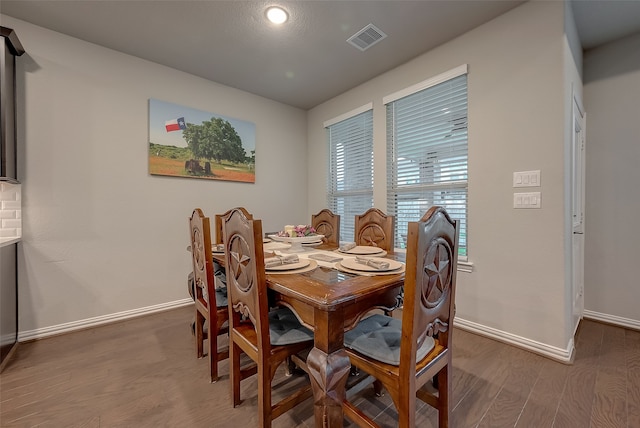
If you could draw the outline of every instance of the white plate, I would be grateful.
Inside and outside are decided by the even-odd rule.
[[[401,274],[405,272],[405,265],[403,264],[400,268],[390,271],[366,271],[351,269],[346,267],[341,264],[341,262],[337,262],[335,266],[337,270],[348,273],[359,275],[369,276],[386,275],[392,275]]]
[[[385,254],[386,256],[386,251],[380,248],[371,246],[358,246],[346,251],[342,251],[338,249],[338,251],[345,254],[362,255],[368,255],[377,256]]]
[[[266,271],[266,274],[271,275],[277,275],[296,274],[308,272],[312,271],[317,268],[318,264],[315,260],[309,260],[310,264],[305,267],[299,269],[289,270],[274,271],[270,270]],[[368,274],[366,275],[370,275],[372,274]],[[380,274],[379,272],[378,275]]]
[[[212,253],[217,254],[223,254],[224,252],[224,245],[221,244],[219,245],[214,244],[212,247]]]
[[[308,247],[312,247],[317,246],[322,244],[322,242],[321,240],[319,241],[304,243],[302,243],[303,246]]]
[[[282,237],[275,235],[269,235],[269,239],[270,238],[276,241],[291,243],[310,243],[314,242],[321,241],[324,235],[317,234],[315,235],[311,235],[300,237]]]
[[[299,259],[299,262],[295,263],[291,263],[273,266],[269,267],[265,267],[266,271],[280,271],[300,269],[308,266],[311,262],[310,260],[306,259]]]
[[[403,266],[403,264],[397,261],[388,259],[384,259],[384,261],[389,263],[388,267],[384,269],[378,269],[372,266],[367,265],[362,263],[358,263],[355,259],[347,258],[340,262],[343,266],[349,269],[361,271],[372,272],[381,272],[397,270]]]

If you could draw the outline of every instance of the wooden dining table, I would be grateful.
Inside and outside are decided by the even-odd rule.
[[[294,274],[280,274],[267,272],[267,285],[274,303],[286,305],[297,313],[303,324],[314,331],[314,346],[306,359],[313,391],[315,427],[343,427],[342,403],[346,393],[346,387],[351,365],[344,347],[344,332],[354,327],[363,316],[372,309],[393,310],[400,302],[398,298],[404,282],[404,274],[364,276],[345,272],[329,267],[319,266],[312,271]],[[389,259],[403,260],[403,255],[386,254]],[[322,246],[322,250],[334,250],[335,247]]]
[[[364,315],[375,309],[390,311],[401,306],[401,289],[404,284],[404,273],[379,275],[361,275],[342,271],[332,267],[318,265],[315,269],[299,273],[279,273],[267,271],[266,277],[271,303],[275,305],[286,305],[294,311],[305,326],[314,331],[314,346],[307,356],[307,364],[313,392],[315,427],[343,427],[343,412],[342,405],[346,392],[346,387],[351,365],[344,347],[344,332],[353,328]],[[385,257],[393,260],[404,261],[404,254],[387,253]],[[335,251],[337,247],[324,244],[315,249],[323,251]],[[224,255],[213,253],[214,260],[224,265]]]

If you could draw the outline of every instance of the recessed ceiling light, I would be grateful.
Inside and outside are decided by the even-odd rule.
[[[282,24],[288,20],[288,15],[285,10],[281,8],[276,6],[272,6],[267,9],[266,12],[267,19],[271,22],[275,24]]]

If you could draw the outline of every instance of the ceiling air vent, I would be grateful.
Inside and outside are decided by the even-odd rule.
[[[360,50],[364,51],[377,43],[387,37],[387,35],[379,29],[372,24],[369,24],[348,39],[347,42],[351,44]]]

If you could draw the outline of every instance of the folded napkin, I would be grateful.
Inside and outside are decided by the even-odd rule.
[[[350,250],[356,247],[356,243],[354,242],[346,242],[342,244],[341,244],[339,248],[339,250],[345,252]]]
[[[300,258],[295,254],[290,254],[292,255],[280,256],[277,255],[274,257],[265,258],[265,268],[283,265],[287,264],[291,264],[298,263]]]
[[[389,263],[383,260],[375,258],[357,257],[356,258],[356,262],[362,264],[364,264],[379,270],[386,269],[390,268],[389,267]]]

